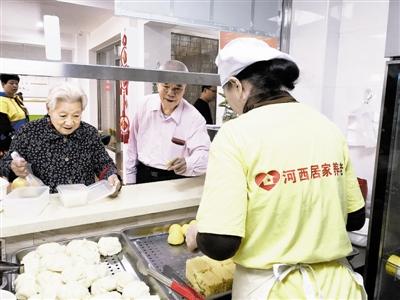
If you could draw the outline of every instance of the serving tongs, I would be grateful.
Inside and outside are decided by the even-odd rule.
[[[169,278],[163,274],[157,271],[149,264],[146,266],[142,261],[138,261],[137,264],[138,271],[142,274],[146,276],[150,276],[163,284],[186,299],[191,300],[204,300],[205,298],[194,290],[185,284],[180,283],[174,279]]]
[[[23,265],[21,264],[13,263],[4,261],[0,261],[0,274],[13,273],[22,273],[23,271]]]

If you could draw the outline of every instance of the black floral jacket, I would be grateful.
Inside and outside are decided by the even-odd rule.
[[[14,137],[11,143],[9,151],[0,161],[0,175],[10,178],[15,175],[10,168],[11,160],[12,162],[11,153],[16,150],[31,166],[33,174],[42,180],[44,184],[49,186],[52,193],[57,192],[56,187],[61,184],[72,184],[81,183],[89,185],[95,182],[96,175],[99,179],[106,179],[113,174],[117,174],[116,166],[106,151],[104,146],[101,141],[96,128],[89,124],[81,122],[80,127],[70,135],[66,136],[59,133],[52,125],[48,116],[42,119],[30,122],[23,126]]]

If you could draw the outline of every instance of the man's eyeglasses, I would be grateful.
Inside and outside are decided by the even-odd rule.
[[[217,93],[217,90],[216,89],[206,88],[209,90],[214,93]]]

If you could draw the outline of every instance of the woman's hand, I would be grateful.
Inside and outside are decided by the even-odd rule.
[[[197,242],[196,240],[198,231],[197,229],[197,225],[195,224],[191,224],[188,228],[187,232],[186,233],[186,244],[189,251],[194,251],[197,247]]]
[[[14,172],[16,176],[21,177],[25,177],[28,175],[27,164],[26,160],[20,157],[13,159],[10,166],[12,171]]]
[[[109,175],[108,180],[109,184],[113,186],[115,191],[114,192],[114,193],[109,196],[112,197],[116,197],[118,194],[121,188],[121,183],[117,175],[115,174],[114,174],[110,176]]]

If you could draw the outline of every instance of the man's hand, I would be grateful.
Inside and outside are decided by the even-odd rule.
[[[109,184],[113,186],[114,188],[114,193],[109,196],[113,198],[117,196],[119,192],[121,187],[121,183],[117,175],[115,174],[114,174],[110,176],[109,175],[108,180]]]
[[[27,164],[26,160],[20,157],[13,159],[10,166],[12,171],[14,172],[16,176],[21,177],[25,177],[29,174],[27,168]]]
[[[167,170],[173,170],[176,174],[180,175],[184,174],[187,168],[186,162],[184,158],[183,157],[179,157],[174,159],[169,162],[169,165]]]
[[[194,251],[197,247],[197,242],[196,240],[198,231],[197,228],[197,224],[191,224],[188,228],[187,232],[186,233],[186,244],[189,251]]]

